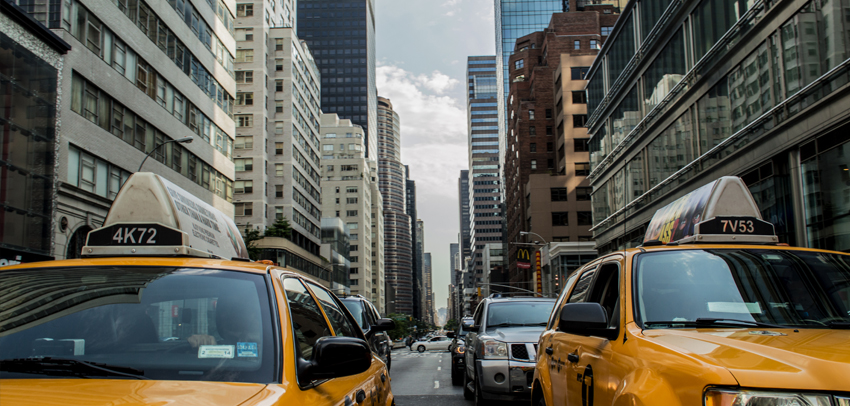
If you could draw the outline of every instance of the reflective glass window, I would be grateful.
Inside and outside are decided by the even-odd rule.
[[[642,118],[638,100],[637,89],[636,85],[622,100],[612,116],[612,129],[610,145],[611,150],[617,145],[635,128]]]
[[[685,50],[683,30],[679,29],[673,36],[661,52],[657,56],[650,67],[645,73],[643,82],[644,84],[644,94],[646,98],[646,111],[649,112],[665,98],[676,86],[682,79],[687,72],[685,60]]]
[[[686,112],[673,123],[648,145],[649,184],[656,185],[688,164],[694,159],[694,144],[691,117],[690,112]]]

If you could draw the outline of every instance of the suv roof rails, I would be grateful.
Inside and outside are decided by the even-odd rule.
[[[489,294],[488,298],[515,297],[547,298],[548,296],[544,295],[540,293],[535,293],[531,294],[528,292],[497,292]]]

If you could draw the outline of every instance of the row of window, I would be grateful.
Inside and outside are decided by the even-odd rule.
[[[229,115],[232,115],[233,98],[225,89],[203,65],[176,36],[150,9],[142,0],[127,0],[128,4],[122,10],[129,19],[140,28],[140,30],[188,76],[221,108]],[[232,77],[233,73],[232,63],[225,58],[223,67]],[[229,55],[222,45],[220,55]],[[121,0],[116,0],[116,5],[120,8],[122,7]],[[79,11],[85,10],[81,6]],[[230,64],[229,70],[226,65]]]
[[[233,75],[233,57],[220,40],[209,25],[204,21],[199,12],[188,0],[168,0],[168,2],[195,35],[204,45],[215,56],[217,61],[222,65],[231,76]],[[219,18],[229,33],[234,34],[233,16],[221,0],[207,0],[208,3]],[[121,2],[127,2],[132,3],[138,0],[115,0],[121,9]],[[144,22],[141,13],[138,23],[141,29]],[[139,7],[140,13],[144,4],[139,0]],[[156,17],[153,13],[149,13],[149,18],[156,19]],[[130,10],[124,10],[126,15]]]
[[[569,226],[569,222],[570,212],[551,212],[551,226]],[[592,226],[592,211],[580,211],[576,213],[576,224],[580,226]]]
[[[312,216],[316,219],[321,219],[321,213],[319,209],[313,204],[299,191],[293,187],[292,192],[292,199],[308,212]]]
[[[551,201],[568,201],[568,189],[565,187],[558,187],[556,188],[550,188]],[[578,201],[591,201],[592,187],[575,187],[576,199]]]
[[[83,6],[74,1],[72,11],[76,13],[77,17],[71,27],[71,33],[104,61],[132,83],[148,96],[199,136],[229,158],[232,156],[232,140],[223,130],[216,125],[169,82],[160,75],[133,50],[117,37]]]
[[[161,144],[172,139],[165,134],[88,81],[75,71],[72,80],[71,109],[107,131],[143,152],[148,153],[156,149],[152,157],[179,173],[230,202],[232,198],[232,181],[195,155],[176,143]]]
[[[118,192],[130,175],[130,172],[86,152],[73,145],[69,145],[68,156],[68,172],[67,179],[70,184],[79,188],[112,200],[116,197]]]

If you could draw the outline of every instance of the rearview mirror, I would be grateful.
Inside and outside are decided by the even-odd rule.
[[[347,337],[322,337],[315,342],[312,359],[308,361],[300,358],[298,359],[299,380],[303,385],[314,380],[335,378],[359,374],[369,369],[372,361],[372,353],[367,343],[362,339]]]
[[[469,320],[467,321],[463,321],[462,324],[462,328],[465,330],[472,329],[474,325],[474,321],[473,320]]]
[[[454,332],[447,332],[446,335],[448,338],[452,338],[452,340],[456,336]]]
[[[371,331],[377,332],[384,331],[394,330],[396,326],[394,320],[387,318],[382,318],[377,320],[375,324],[371,327]]]
[[[608,318],[605,309],[598,303],[567,303],[561,309],[558,326],[560,331],[565,333],[588,336],[596,336],[611,339],[615,339],[619,333],[618,329],[608,329]]]

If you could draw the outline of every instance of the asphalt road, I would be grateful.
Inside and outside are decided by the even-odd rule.
[[[452,386],[451,379],[451,361],[450,354],[446,351],[410,352],[408,347],[393,349],[392,357],[391,386],[397,406],[433,406],[437,404],[441,406],[472,406],[473,402],[464,400],[461,386]]]
[[[397,406],[473,406],[475,402],[464,400],[462,386],[452,386],[451,379],[451,361],[450,354],[446,351],[428,351],[421,353],[411,351],[406,347],[394,349],[392,355],[391,386]],[[529,406],[530,401],[504,402],[488,401],[487,405],[500,406]]]

